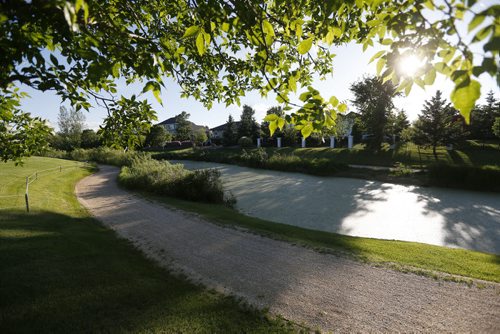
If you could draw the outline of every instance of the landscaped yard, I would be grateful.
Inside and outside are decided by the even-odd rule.
[[[397,162],[416,168],[423,168],[430,164],[439,163],[469,166],[500,165],[500,148],[497,143],[483,143],[476,141],[467,141],[467,143],[453,150],[449,151],[444,147],[439,147],[437,151],[437,160],[434,156],[431,148],[419,148],[415,145],[411,143],[402,145],[396,150],[391,150],[386,144],[381,152],[375,153],[365,149],[363,144],[355,145],[352,150],[345,148],[341,148],[331,149],[326,147],[308,148],[285,147],[283,148],[266,148],[266,151],[271,155],[278,153],[282,155],[294,155],[310,159],[327,158],[339,164],[371,165],[380,166],[394,166]],[[205,153],[215,161],[224,157],[229,157],[239,155],[242,149],[238,148],[224,148],[216,150],[211,150]],[[192,148],[167,152],[174,158],[181,159],[188,159],[198,154]]]
[[[292,332],[291,324],[278,320],[270,320],[261,312],[246,308],[233,299],[192,284],[181,278],[174,276],[147,259],[128,242],[116,237],[115,233],[105,228],[88,214],[79,204],[74,195],[74,186],[77,181],[90,173],[90,169],[72,168],[42,176],[30,186],[31,210],[29,214],[24,211],[24,198],[20,197],[8,205],[2,200],[1,208],[16,206],[15,208],[0,210],[0,332],[178,332],[220,332]],[[28,158],[24,167],[16,167],[11,163],[0,165],[0,196],[15,194],[24,194],[25,176],[42,169],[76,164],[72,161],[44,158]]]

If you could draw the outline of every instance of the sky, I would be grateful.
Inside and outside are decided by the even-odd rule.
[[[150,92],[143,95],[156,111],[159,122],[185,111],[190,114],[190,120],[199,125],[214,127],[225,123],[231,113],[235,120],[239,120],[243,104],[251,106],[256,112],[255,117],[258,122],[262,121],[267,109],[278,104],[275,99],[275,95],[271,94],[266,98],[262,98],[258,92],[247,92],[246,96],[241,99],[241,106],[233,105],[227,107],[223,104],[214,103],[212,109],[208,110],[193,98],[181,98],[180,87],[171,79],[167,77],[164,81],[166,88],[162,92],[163,107],[159,104]],[[356,111],[353,105],[348,101],[353,98],[349,88],[351,84],[362,79],[364,75],[372,75],[376,74],[375,63],[368,64],[371,57],[382,48],[376,46],[363,52],[361,46],[351,43],[344,46],[332,48],[336,56],[332,64],[334,71],[332,76],[323,81],[315,80],[312,86],[320,91],[323,97],[327,99],[334,94],[338,99],[347,103],[350,111]],[[439,73],[433,86],[429,86],[424,90],[415,84],[409,96],[398,97],[394,100],[396,108],[405,110],[411,122],[416,119],[422,108],[424,101],[430,99],[438,89],[443,92],[445,97],[449,97],[453,88],[453,83],[444,79]],[[21,107],[24,111],[48,120],[51,126],[57,129],[57,117],[62,100],[52,92],[41,92],[22,87],[30,96],[22,101]],[[85,112],[87,128],[97,130],[107,114],[103,108],[94,106],[89,112]],[[493,78],[485,74],[479,78],[481,85],[481,97],[478,103],[484,103],[487,94],[491,89],[497,98],[500,98],[500,90]],[[118,93],[128,96],[142,92],[142,83],[128,86],[122,81],[117,82]],[[305,89],[299,86],[295,95],[290,96],[292,101],[298,101],[298,97]],[[64,105],[68,106],[67,101]]]

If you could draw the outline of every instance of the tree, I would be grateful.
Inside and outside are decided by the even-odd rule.
[[[184,111],[183,112],[175,117],[176,123],[175,135],[175,139],[179,141],[187,141],[191,139],[192,131],[191,124],[189,121],[190,114]]]
[[[0,57],[0,92],[6,97],[11,96],[15,85],[24,85],[40,91],[52,90],[77,108],[90,109],[89,99],[96,100],[105,107],[126,97],[116,96],[115,80],[120,78],[128,83],[144,81],[143,92],[151,92],[160,101],[163,78],[168,75],[177,81],[185,96],[193,96],[209,107],[216,101],[231,104],[238,103],[244,93],[256,89],[262,96],[274,91],[280,104],[297,107],[295,112],[270,122],[283,129],[283,120],[295,124],[305,137],[333,123],[331,115],[343,108],[333,99],[320,99],[310,85],[315,74],[324,77],[333,72],[331,46],[354,42],[366,49],[379,42],[386,47],[374,55],[380,75],[408,93],[414,82],[422,86],[433,85],[437,70],[455,83],[451,98],[454,105],[467,119],[474,103],[479,97],[480,85],[476,78],[485,72],[499,79],[498,65],[499,49],[496,30],[499,24],[499,8],[494,3],[486,6],[477,1],[459,0],[437,7],[430,1],[390,0],[382,1],[339,1],[305,0],[293,3],[280,0],[230,1],[114,1],[72,0],[68,1],[0,1],[0,43],[2,50]],[[421,56],[425,65],[410,78],[399,70],[397,58],[413,55]],[[466,12],[470,13],[469,32],[458,35],[456,26]],[[297,91],[297,83],[308,89],[300,97],[301,105],[291,104],[289,95]],[[470,48],[472,44],[481,45],[485,52],[479,55]]]
[[[495,121],[492,127],[492,130],[495,136],[499,139],[500,139],[500,117],[496,117]],[[499,148],[500,146],[500,141],[499,143]]]
[[[244,105],[240,119],[240,124],[238,128],[238,138],[244,137],[248,137],[254,140],[258,137],[259,127],[254,117],[255,111],[249,105]]]
[[[9,94],[5,95],[0,94],[0,159],[5,162],[13,159],[17,164],[21,163],[20,157],[27,156],[38,153],[44,150],[48,147],[48,138],[52,131],[45,121],[37,117],[33,118],[29,113],[25,113],[19,109],[20,103],[20,99],[24,95],[14,88]]]
[[[368,146],[376,151],[380,150],[384,137],[388,119],[394,107],[392,99],[398,95],[394,86],[391,81],[383,83],[382,79],[375,77],[365,77],[363,80],[353,83],[350,88],[354,95],[353,103],[359,111],[362,124],[365,132],[373,136]]]
[[[196,130],[193,135],[193,140],[195,145],[200,146],[208,140],[208,137],[205,130],[201,129]]]
[[[492,91],[490,91],[487,96],[486,100],[486,104],[481,106],[477,106],[472,110],[471,115],[471,120],[469,130],[471,134],[471,138],[476,139],[490,139],[494,137],[494,135],[492,131],[492,127],[496,116],[499,115],[500,117],[500,106],[499,101],[496,100]]]
[[[144,145],[143,139],[149,131],[152,121],[157,119],[155,113],[146,101],[138,101],[134,95],[129,99],[123,98],[109,106],[110,114],[104,121],[97,134],[102,138],[104,144],[108,146],[120,149],[133,149]]]
[[[393,112],[389,114],[387,126],[386,129],[387,134],[393,135],[397,137],[401,137],[401,134],[403,130],[407,129],[410,125],[410,123],[408,119],[404,110],[400,110],[396,113]]]
[[[226,146],[231,146],[236,144],[237,140],[238,130],[235,123],[234,122],[232,115],[229,115],[228,120],[225,125],[225,127],[223,133],[223,145]]]
[[[81,138],[81,147],[86,149],[91,148],[95,148],[100,146],[100,141],[99,137],[95,131],[91,129],[86,129],[82,131]]]
[[[58,134],[61,138],[63,148],[66,150],[72,150],[81,146],[81,137],[83,129],[85,126],[85,117],[83,113],[73,108],[68,109],[61,105],[58,117],[58,122],[59,130]]]
[[[163,147],[167,141],[171,138],[170,134],[166,132],[166,131],[163,126],[157,125],[153,125],[155,126],[152,126],[146,138],[145,142],[145,146],[150,147]]]
[[[419,115],[418,120],[414,123],[415,133],[414,137],[416,144],[428,145],[432,147],[434,156],[437,158],[436,150],[437,146],[456,142],[459,139],[464,136],[463,123],[463,119],[453,107],[446,100],[442,98],[442,93],[438,90],[435,96],[430,100],[425,101],[421,116]]]

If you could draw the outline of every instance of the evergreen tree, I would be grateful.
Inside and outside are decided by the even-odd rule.
[[[435,96],[430,100],[425,101],[422,113],[414,124],[415,132],[417,134],[414,139],[416,143],[432,146],[434,156],[437,158],[436,147],[440,145],[453,143],[460,139],[465,134],[463,128],[463,119],[453,107],[446,100],[442,98],[442,93],[438,90]]]
[[[238,137],[240,138],[244,136],[248,137],[255,141],[259,133],[259,127],[254,117],[255,111],[249,105],[244,105],[243,110],[241,116],[240,125],[238,129]]]
[[[388,119],[394,107],[392,99],[398,95],[394,86],[390,80],[384,83],[377,77],[365,77],[363,80],[353,83],[350,88],[354,95],[354,99],[352,101],[358,110],[360,114],[361,123],[363,127],[363,131],[373,136],[369,144],[370,148],[378,151],[381,147],[383,141]]]
[[[226,123],[223,133],[223,145],[226,146],[231,146],[236,144],[237,142],[237,138],[238,130],[233,118],[230,114]]]
[[[486,100],[486,104],[481,106],[477,106],[472,110],[471,115],[471,120],[469,128],[470,133],[471,133],[470,137],[474,139],[490,139],[495,137],[492,131],[492,127],[495,120],[495,117],[500,116],[500,106],[499,102],[495,99],[493,91],[490,91],[487,96]]]
[[[191,139],[191,135],[192,131],[190,122],[189,121],[190,114],[184,111],[182,113],[176,116],[176,129],[175,139],[179,141],[186,141]]]
[[[408,119],[404,110],[399,110],[397,113],[391,112],[388,118],[388,120],[386,128],[386,133],[390,135],[394,135],[401,138],[401,134],[403,130],[408,128],[410,125],[410,123]]]

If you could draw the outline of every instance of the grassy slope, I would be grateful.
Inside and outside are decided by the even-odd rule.
[[[91,172],[83,169],[69,169],[59,173],[52,173],[40,178],[31,185],[32,212],[28,214],[23,211],[24,204],[22,197],[15,203],[1,201],[0,209],[16,205],[18,209],[0,210],[0,332],[187,332],[191,333],[236,332],[286,332],[291,330],[290,325],[281,321],[269,320],[259,312],[242,307],[234,300],[206,290],[175,277],[145,258],[126,241],[117,238],[113,232],[105,228],[93,219],[79,206],[73,192],[75,182]],[[15,167],[11,164],[0,164],[0,196],[24,191],[24,177],[32,171],[74,162],[43,158],[28,158],[25,167]]]
[[[397,162],[416,167],[424,167],[429,164],[438,162],[448,164],[472,166],[495,165],[500,165],[500,148],[495,144],[487,144],[483,145],[473,141],[468,141],[465,145],[452,151],[448,151],[443,147],[439,147],[437,151],[438,156],[436,161],[430,149],[419,148],[412,144],[404,145],[400,147],[395,151],[389,150],[387,144],[381,152],[375,153],[365,150],[363,145],[357,145],[351,150],[344,148],[331,149],[323,147],[313,148],[267,148],[268,153],[293,154],[301,157],[312,158],[329,158],[336,162],[341,163],[365,165],[392,166]],[[239,154],[241,149],[225,149],[208,152],[216,158],[217,156]],[[168,152],[181,159],[189,157],[193,152],[192,148]]]
[[[244,227],[263,235],[298,243],[330,251],[345,253],[352,255],[359,259],[375,263],[390,263],[399,270],[406,270],[408,266],[426,270],[435,271],[479,279],[500,282],[500,256],[472,251],[435,246],[418,243],[343,236],[338,234],[311,230],[293,226],[271,222],[256,218],[246,216],[226,207],[206,204],[189,202],[171,198],[154,197],[156,200],[179,209],[197,213],[214,222],[225,225]]]

